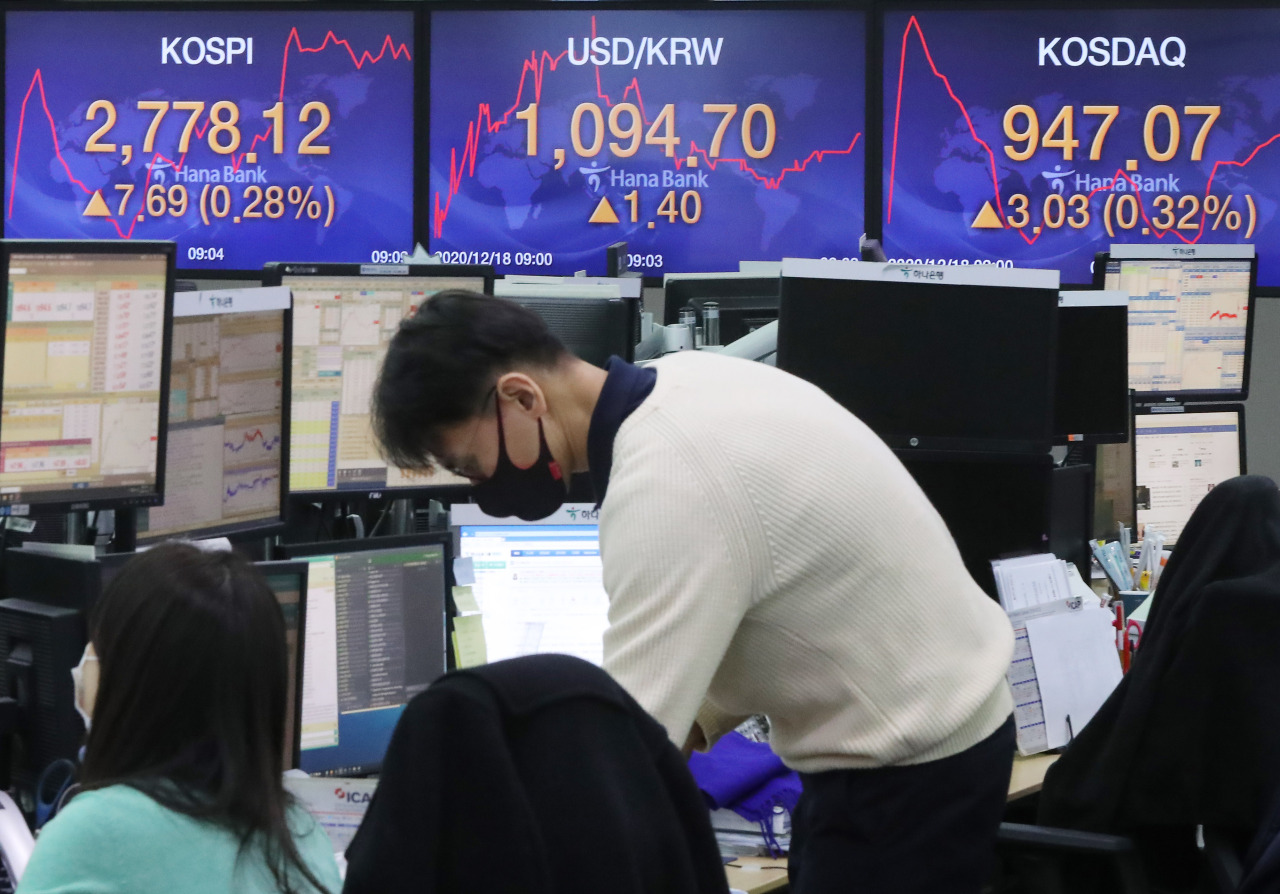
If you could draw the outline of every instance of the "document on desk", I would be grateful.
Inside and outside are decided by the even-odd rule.
[[[1001,604],[1010,615],[1026,610],[1066,601],[1073,595],[1064,563],[1051,553],[1004,560],[996,560],[991,563]]]
[[[991,562],[1001,604],[1006,610],[1014,629],[1015,651],[1007,676],[1013,694],[1017,749],[1024,756],[1040,753],[1050,748],[1046,734],[1044,713],[1038,676],[1038,664],[1032,651],[1026,625],[1029,619],[1073,611],[1086,604],[1098,604],[1091,597],[1087,602],[1080,591],[1073,587],[1067,564],[1049,553]]]
[[[1121,680],[1122,672],[1115,644],[1115,630],[1112,624],[1113,616],[1106,610],[1091,607],[1077,611],[1062,612],[1027,620],[1026,627],[1030,649],[1034,660],[1042,704],[1048,748],[1063,747],[1087,724]]]
[[[1015,650],[1008,677],[1013,694],[1017,749],[1024,756],[1043,752],[1049,749],[1046,734],[1041,692],[1038,683],[1037,674],[1026,626],[1015,627]]]

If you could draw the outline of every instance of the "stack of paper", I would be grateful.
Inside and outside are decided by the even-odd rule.
[[[1085,725],[1118,682],[1121,673],[1110,612],[1102,609],[1096,595],[1088,588],[1072,566],[1048,554],[992,562],[1000,602],[1009,615],[1015,634],[1015,651],[1007,677],[1013,693],[1018,752],[1027,755],[1062,746]]]

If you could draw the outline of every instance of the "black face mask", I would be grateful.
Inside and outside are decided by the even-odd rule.
[[[473,488],[474,500],[485,514],[496,517],[514,516],[525,521],[538,521],[550,515],[564,504],[567,493],[562,471],[552,455],[545,439],[542,420],[538,419],[540,451],[538,459],[528,469],[520,469],[511,462],[506,449],[502,417],[498,409],[499,456],[494,474]]]

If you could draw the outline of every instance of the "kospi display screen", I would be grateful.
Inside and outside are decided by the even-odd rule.
[[[779,260],[784,256],[856,258],[863,221],[865,62],[863,13],[844,10],[719,10],[679,11],[577,9],[560,11],[443,11],[431,13],[430,192],[430,248],[450,263],[491,264],[501,273],[605,273],[607,245],[626,241],[629,269],[647,274],[735,269],[739,260]]]
[[[272,260],[394,262],[413,245],[414,13],[382,10],[184,11],[133,8],[108,10],[12,11],[5,15],[5,158],[3,232],[6,237],[176,240],[178,268],[251,271]]]
[[[1206,10],[923,11],[886,13],[884,34],[883,235],[888,257],[944,263],[988,263],[1059,268],[1064,282],[1089,283],[1093,256],[1113,243],[1180,245],[1252,242],[1259,248],[1259,285],[1280,286],[1280,142],[1280,85],[1273,64],[1280,47],[1280,9]]]

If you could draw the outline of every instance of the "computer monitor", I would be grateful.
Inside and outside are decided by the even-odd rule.
[[[692,306],[697,311],[699,324],[703,323],[702,305],[708,301],[716,301],[720,310],[720,343],[727,345],[777,319],[781,284],[779,277],[766,277],[749,274],[727,273],[702,276],[690,275],[669,275],[664,280],[664,306],[665,322],[676,322],[681,309]]]
[[[263,534],[282,524],[287,480],[289,433],[284,408],[288,390],[290,293],[286,287],[267,289],[177,293],[175,300],[164,504],[138,513],[138,541],[151,542],[177,536],[192,537],[248,533]]]
[[[849,8],[716,3],[661,9],[648,4],[558,4],[502,10],[500,27],[486,6],[446,9],[430,5],[429,101],[424,100],[429,138],[429,250],[447,259],[480,255],[504,273],[605,273],[607,245],[626,241],[628,269],[654,278],[668,271],[727,270],[742,257],[776,260],[805,253],[821,257],[855,257],[864,217],[867,82],[867,11]]]
[[[155,505],[163,496],[173,302],[174,244],[164,242],[4,240],[0,245],[0,266],[7,284],[8,309],[3,340],[3,393],[0,402],[0,504],[41,504],[72,508],[120,508]]]
[[[1185,401],[1245,398],[1248,394],[1253,319],[1252,307],[1257,277],[1257,258],[1252,245],[1216,245],[1174,246],[1112,245],[1110,253],[1099,253],[1094,265],[1096,286],[1129,292],[1129,382],[1139,398],[1161,396]]]
[[[1055,271],[998,269],[993,267],[911,266],[872,263],[784,259],[776,365],[817,385],[876,432],[891,447],[918,450],[964,450],[1013,453],[1046,452],[1052,439],[1057,336],[1058,275]]]
[[[451,548],[448,534],[290,545],[283,550],[288,558],[306,560],[308,568],[299,741],[299,768],[313,775],[358,776],[378,772],[395,725],[409,700],[446,671],[446,596]]]
[[[1085,290],[1059,292],[1058,337],[1054,439],[1055,444],[1122,443],[1127,442],[1131,411],[1128,380],[1128,295],[1125,291]]]
[[[418,108],[425,103],[417,50],[418,8],[405,3],[243,4],[61,3],[4,3],[4,236],[175,240],[179,267],[205,274],[251,278],[265,262],[281,258],[399,263],[414,247],[416,197],[424,197],[425,145],[417,142]]]
[[[298,768],[299,762],[297,720],[301,712],[301,688],[299,684],[299,669],[305,666],[304,654],[307,587],[309,563],[302,561],[265,561],[254,564],[263,573],[281,608],[284,617],[288,658],[284,752],[286,769]]]
[[[489,662],[528,654],[549,653],[571,654],[600,666],[603,658],[603,635],[608,623],[608,598],[603,585],[603,569],[599,550],[598,513],[592,504],[567,504],[544,520],[528,524],[514,518],[495,518],[484,514],[475,504],[454,504],[450,521],[456,537],[457,556],[473,559],[475,574],[474,594],[482,613]]]
[[[621,297],[619,287],[614,285],[536,284],[498,280],[494,287],[494,294],[520,304],[540,315],[549,329],[576,357],[598,366],[603,366],[611,356],[617,355],[628,361],[634,360],[638,332],[639,302],[637,298]]]
[[[1148,529],[1165,534],[1167,545],[1175,543],[1200,500],[1217,485],[1246,471],[1244,406],[1240,404],[1139,407],[1134,419],[1134,469],[1136,515],[1139,538]]]
[[[393,495],[404,498],[443,487],[462,487],[469,483],[442,471],[412,472],[389,466],[376,445],[371,426],[371,398],[389,343],[399,324],[434,293],[457,288],[492,293],[493,273],[490,267],[435,265],[381,266],[350,264],[280,264],[267,264],[263,284],[288,286],[293,294],[291,398],[289,405],[290,444],[289,489],[291,496],[310,499],[327,496]]]

